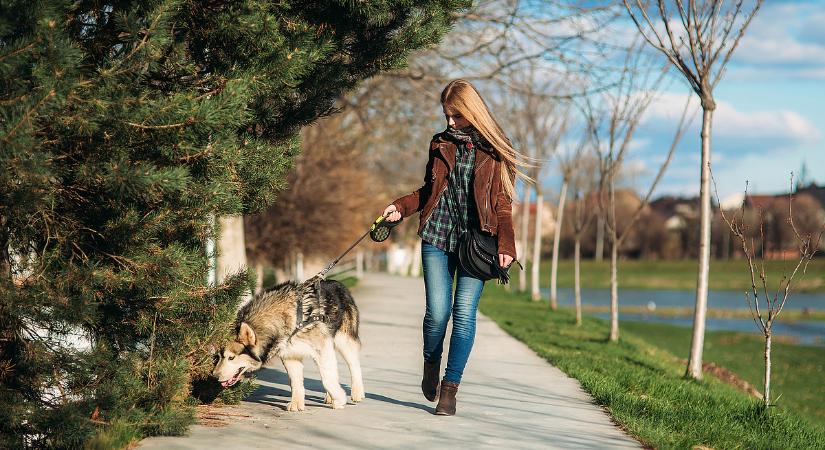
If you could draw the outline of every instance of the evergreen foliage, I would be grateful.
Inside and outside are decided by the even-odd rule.
[[[273,201],[298,150],[298,129],[329,112],[335,98],[377,72],[402,66],[409,51],[436,42],[448,29],[456,10],[467,6],[465,1],[322,1],[300,2],[163,0],[125,1],[0,1],[0,351],[0,447],[118,447],[147,434],[181,433],[193,419],[191,385],[212,370],[208,346],[227,336],[239,297],[250,286],[245,272],[214,286],[207,285],[206,239],[215,235],[209,216],[258,212]]]

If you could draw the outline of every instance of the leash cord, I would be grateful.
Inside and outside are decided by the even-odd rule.
[[[344,252],[336,259],[332,262],[317,275],[324,278],[327,273],[345,256],[365,238],[372,230],[371,226],[370,229],[366,232],[358,239]],[[373,226],[377,223],[386,218],[387,216],[382,215],[373,225]]]

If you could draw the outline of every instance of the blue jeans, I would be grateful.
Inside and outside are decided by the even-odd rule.
[[[426,242],[422,242],[422,262],[426,294],[426,311],[423,323],[423,337],[424,343],[423,354],[425,361],[434,362],[440,360],[443,350],[443,344],[449,319],[452,314],[453,326],[447,364],[444,380],[459,383],[470,354],[474,341],[476,325],[476,315],[478,304],[484,285],[484,281],[472,277],[459,268],[457,252],[446,252]],[[453,282],[457,272],[457,280],[453,296]]]

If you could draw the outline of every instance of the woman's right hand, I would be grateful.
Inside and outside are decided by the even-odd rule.
[[[383,214],[387,219],[388,221],[393,222],[400,220],[402,216],[400,212],[398,212],[396,206],[393,204],[391,204],[385,208]]]

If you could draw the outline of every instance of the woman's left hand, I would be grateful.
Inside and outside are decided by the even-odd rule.
[[[512,262],[514,258],[509,255],[508,255],[500,253],[498,254],[499,262],[500,266],[505,268],[509,266]]]

